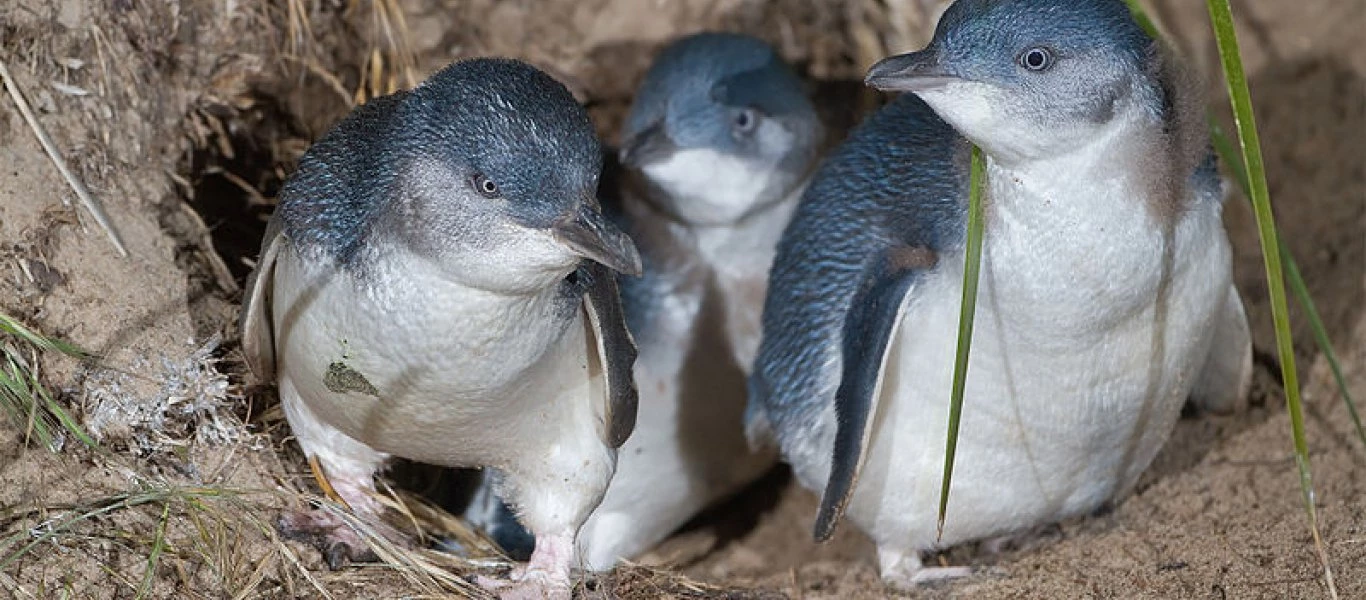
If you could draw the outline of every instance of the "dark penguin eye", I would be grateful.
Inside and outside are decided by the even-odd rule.
[[[759,118],[757,112],[752,109],[746,108],[737,112],[733,118],[733,125],[736,132],[741,133],[747,133],[753,130],[757,126]]]
[[[471,176],[470,181],[473,188],[482,195],[488,198],[495,198],[499,197],[500,192],[497,184],[481,173],[476,173]]]
[[[1038,72],[1043,71],[1051,67],[1054,61],[1054,55],[1049,49],[1041,47],[1034,47],[1026,50],[1018,56],[1018,61],[1021,66],[1028,70]]]

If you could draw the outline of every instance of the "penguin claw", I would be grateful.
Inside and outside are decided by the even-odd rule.
[[[310,544],[319,550],[331,570],[338,570],[352,562],[377,562],[378,557],[357,533],[336,516],[328,512],[319,510],[286,512],[275,523],[277,529],[284,538]]]

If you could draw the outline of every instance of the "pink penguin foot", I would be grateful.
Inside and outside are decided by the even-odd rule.
[[[527,565],[514,568],[508,580],[495,579],[483,576],[476,577],[476,584],[494,593],[502,600],[571,600],[571,586],[568,569],[573,557],[572,535],[555,535],[543,536],[537,535],[536,547]]]
[[[284,537],[312,544],[321,551],[330,568],[338,569],[350,562],[376,562],[378,557],[355,529],[348,525],[339,514],[319,507],[313,510],[285,512],[277,521],[276,527]],[[309,465],[316,480],[325,496],[350,509],[353,514],[373,525],[380,534],[396,543],[411,543],[404,535],[381,522],[382,505],[372,497],[373,481],[371,475],[346,471],[334,472],[324,468],[317,457],[310,457]]]
[[[330,568],[334,570],[341,568],[349,562],[372,562],[379,559],[357,532],[350,527],[337,515],[323,509],[304,511],[293,511],[282,514],[276,522],[276,528],[285,538],[311,544],[320,550]]]

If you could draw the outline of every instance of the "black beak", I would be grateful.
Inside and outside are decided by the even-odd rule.
[[[658,122],[653,125],[623,140],[622,147],[619,154],[619,161],[628,168],[639,169],[649,164],[667,159],[676,151],[677,147],[667,133],[662,122]]]
[[[550,229],[557,240],[582,257],[595,261],[615,271],[634,276],[642,275],[642,260],[632,240],[618,228],[607,221],[600,211],[585,202],[576,213],[557,222]]]
[[[947,70],[943,66],[938,52],[930,49],[893,56],[883,59],[870,68],[865,78],[865,84],[881,91],[916,92],[932,90],[963,79]]]

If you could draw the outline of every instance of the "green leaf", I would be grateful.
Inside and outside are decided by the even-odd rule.
[[[1262,249],[1284,387],[1303,499],[1311,531],[1323,570],[1330,596],[1337,597],[1333,576],[1319,530],[1314,500],[1310,463],[1304,428],[1298,373],[1296,368],[1283,275],[1282,252],[1274,220],[1253,109],[1228,0],[1206,0],[1213,27],[1240,142],[1243,169],[1247,176]]]
[[[25,326],[16,319],[4,313],[0,313],[0,332],[7,333],[31,345],[44,350],[54,350],[71,356],[83,358],[92,356],[91,354],[68,342],[44,336]]]
[[[36,371],[32,366],[37,359],[36,353],[26,362],[20,349],[9,343],[0,343],[0,397],[0,412],[8,416],[12,422],[23,425],[26,441],[35,440],[50,449],[56,450],[59,431],[64,430],[87,446],[94,448],[98,445],[83,429],[72,415],[56,401],[46,386],[39,379]],[[0,313],[0,335],[8,334],[21,343],[39,350],[50,350],[81,358],[90,358],[94,356],[72,344],[41,335],[7,314]]]
[[[966,236],[965,263],[960,315],[946,446],[946,451],[937,522],[937,535],[942,538],[952,478],[974,322],[976,301],[980,269],[982,241],[984,234],[983,200],[986,172],[985,159],[981,150],[973,146],[971,158],[968,221]]]
[[[142,583],[138,590],[135,600],[139,600],[148,596],[152,590],[160,557],[166,547],[165,532],[168,521],[171,506],[170,502],[165,502],[156,532],[152,548],[147,559],[147,565]]]
[[[1147,15],[1146,11],[1142,8],[1137,0],[1125,0],[1135,21],[1151,38],[1158,39],[1162,37],[1154,21]]]

